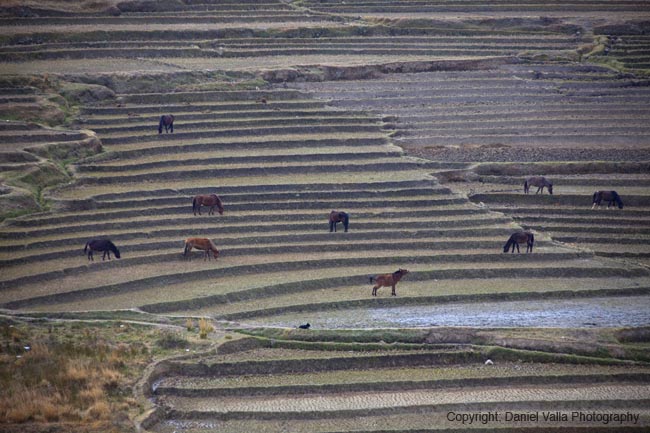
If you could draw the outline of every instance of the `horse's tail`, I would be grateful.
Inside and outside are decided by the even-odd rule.
[[[90,242],[87,242],[84,247],[84,253],[87,253],[87,251],[89,247]]]
[[[191,245],[188,238],[188,240],[184,241],[184,250],[183,254],[185,257],[191,248]]]
[[[193,199],[192,206],[193,212],[196,213],[196,211],[198,203],[198,198],[195,196]]]
[[[529,188],[528,180],[526,180],[524,184],[524,192],[528,194]]]
[[[600,191],[596,191],[593,195],[592,199],[592,203],[597,203],[599,195],[600,195]]]
[[[160,118],[158,131],[160,132],[158,133],[162,133],[162,132],[164,121],[164,116],[161,116]]]
[[[373,284],[374,280],[374,277],[373,276],[369,276],[369,280],[370,284]]]

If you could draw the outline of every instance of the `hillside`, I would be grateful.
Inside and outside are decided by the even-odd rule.
[[[7,321],[55,320],[129,320],[156,328],[162,323],[181,332],[183,320],[207,318],[216,329],[206,350],[154,360],[133,392],[146,410],[132,419],[148,431],[373,431],[642,431],[649,427],[647,328],[650,324],[650,194],[650,124],[648,64],[648,2],[631,0],[555,2],[471,1],[168,1],[102,2],[72,6],[66,2],[20,3],[3,7],[0,16],[1,133],[3,222],[0,228],[0,305]],[[83,245],[96,238],[113,240],[121,258],[87,260]],[[386,286],[373,298],[369,277],[408,268],[393,297]],[[535,233],[533,253],[503,253],[510,234],[524,230]],[[193,196],[216,193],[224,203],[224,213],[194,215]],[[199,251],[183,255],[185,238],[211,238],[220,256],[207,262]],[[617,190],[624,203],[623,209],[591,209],[595,190]],[[630,412],[639,416],[636,422],[606,423],[571,416],[595,411],[609,415]],[[524,180],[541,174],[553,182],[553,194],[524,194]],[[502,412],[496,420],[466,426],[448,413]],[[328,217],[331,209],[350,213],[349,231],[329,232]],[[158,132],[159,117],[174,114],[174,133]],[[506,414],[564,414],[552,419],[506,419]],[[310,330],[294,329],[308,321]]]

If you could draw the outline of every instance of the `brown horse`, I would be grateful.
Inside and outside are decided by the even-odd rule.
[[[376,283],[372,290],[372,296],[377,296],[377,290],[381,287],[385,287],[392,286],[392,291],[391,296],[396,296],[396,285],[404,275],[410,272],[405,269],[400,268],[395,272],[391,274],[384,274],[378,275],[374,277],[369,277],[371,285],[375,279]]]
[[[526,253],[533,253],[534,237],[533,233],[527,232],[514,232],[510,237],[504,247],[503,252],[507,253],[512,246],[512,252],[513,254],[516,247],[518,253],[520,253],[519,244],[525,242],[527,246]]]
[[[623,209],[623,203],[620,197],[616,191],[597,191],[593,194],[592,203],[592,209],[597,206],[599,207],[603,199],[608,202],[607,208],[610,208],[615,202],[619,208],[619,209]]]
[[[193,211],[195,216],[198,210],[198,215],[201,215],[201,206],[210,206],[208,215],[213,215],[215,206],[217,207],[220,215],[222,215],[224,210],[222,200],[215,194],[208,195],[198,195],[193,198]]]
[[[209,254],[211,251],[216,261],[218,257],[219,253],[214,243],[209,239],[205,238],[188,238],[185,242],[184,253],[182,254],[186,257],[188,253],[190,253],[193,248],[205,251],[205,255],[204,260],[210,259]],[[191,254],[190,257],[191,260]]]
[[[538,187],[536,194],[541,192],[543,194],[544,187],[547,187],[549,194],[552,195],[553,193],[553,184],[544,177],[542,176],[537,176],[535,177],[531,177],[526,180],[524,184],[524,190],[525,194],[529,193],[530,186],[534,186]]]
[[[330,232],[336,232],[336,227],[337,223],[342,222],[344,227],[344,231],[348,233],[349,221],[349,214],[345,212],[341,212],[334,210],[332,210],[329,215]]]
[[[105,260],[107,256],[110,261],[110,252],[113,252],[116,258],[121,258],[120,253],[116,246],[109,240],[100,239],[102,240],[92,240],[86,243],[84,249],[84,253],[86,253],[89,260],[94,262],[93,251],[101,252],[103,253],[102,260]]]
[[[173,128],[174,116],[170,114],[166,114],[168,115],[162,115],[160,118],[158,131],[160,135],[162,132],[163,127],[165,128],[165,132],[168,133],[169,132],[173,133],[174,132]]]

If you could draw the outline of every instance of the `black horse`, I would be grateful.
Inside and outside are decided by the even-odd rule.
[[[332,210],[329,216],[330,232],[336,232],[336,226],[339,222],[343,222],[345,232],[348,232],[349,222],[349,214],[345,212],[341,212],[334,210]]]
[[[513,254],[516,247],[518,253],[520,253],[519,244],[520,243],[526,242],[527,246],[526,253],[533,253],[534,237],[533,233],[527,232],[514,232],[510,237],[504,247],[503,252],[506,254],[511,247]]]
[[[610,208],[615,202],[619,209],[623,209],[623,203],[620,197],[617,192],[612,190],[613,191],[597,191],[593,194],[592,205],[592,209],[597,206],[599,207],[603,199],[608,202],[607,208]]]
[[[159,130],[159,134],[162,133],[163,127],[164,127],[166,133],[170,132],[173,133],[174,131],[173,124],[174,120],[174,116],[170,114],[166,115],[162,115],[160,118],[158,132]]]
[[[84,253],[87,253],[88,259],[94,262],[93,251],[103,252],[102,260],[105,260],[106,256],[110,261],[110,252],[113,252],[116,258],[121,258],[120,253],[116,246],[109,240],[92,240],[87,242],[84,248]]]

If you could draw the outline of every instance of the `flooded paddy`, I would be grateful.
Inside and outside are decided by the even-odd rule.
[[[480,327],[543,327],[566,328],[603,327],[630,327],[650,325],[650,296],[630,296],[556,300],[521,301],[440,304],[436,305],[408,306],[368,309],[355,309],[304,313],[260,318],[247,323],[262,326],[294,327],[304,323],[310,323],[312,328],[325,329],[405,327],[457,326]]]

